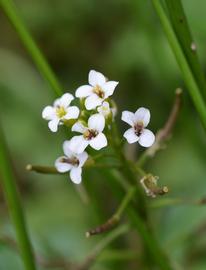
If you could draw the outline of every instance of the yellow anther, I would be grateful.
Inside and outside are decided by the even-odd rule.
[[[57,107],[56,109],[56,113],[59,118],[61,118],[66,115],[66,111],[65,111],[64,107]]]
[[[83,138],[88,138],[90,135],[90,131],[88,130],[86,130],[83,135],[85,137]]]

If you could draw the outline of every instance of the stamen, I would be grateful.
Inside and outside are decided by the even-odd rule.
[[[66,115],[66,111],[65,111],[64,107],[60,107],[59,105],[56,109],[56,113],[59,118],[61,118]]]
[[[135,130],[135,134],[138,136],[140,136],[143,130],[144,126],[144,125],[142,121],[140,121],[136,123],[134,127]]]
[[[104,98],[104,92],[100,86],[98,85],[97,85],[93,88],[93,92],[99,96],[100,98]]]
[[[85,131],[83,135],[85,139],[90,140],[93,138],[95,138],[98,134],[99,133],[95,130],[89,129]]]
[[[70,164],[74,166],[78,166],[79,164],[79,160],[75,157],[68,158],[64,157],[61,159],[61,162]]]

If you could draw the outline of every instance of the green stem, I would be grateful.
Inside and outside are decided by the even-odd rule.
[[[187,202],[183,200],[185,199],[177,198],[165,198],[163,199],[159,199],[151,201],[151,204],[150,202],[149,207],[154,208],[164,207],[178,205],[186,205],[190,203]]]
[[[36,268],[33,254],[32,249],[28,235],[23,212],[16,184],[15,179],[9,159],[6,144],[4,140],[3,132],[0,129],[0,170],[1,180],[3,185],[5,196],[13,223],[14,224],[21,252],[25,267],[25,269],[30,270],[35,270]]]
[[[49,166],[33,165],[29,164],[26,166],[26,170],[29,171],[34,171],[38,173],[45,174],[61,174],[61,173],[57,171],[57,169],[53,166]]]
[[[135,186],[131,186],[133,187],[130,187],[128,191],[122,201],[119,207],[114,215],[119,221],[120,219],[121,218],[123,213],[126,209],[128,205],[131,201],[136,193],[137,189],[137,187]]]
[[[148,174],[138,165],[140,164],[136,164],[132,163],[132,165],[133,169],[137,172],[140,177],[143,177]]]
[[[198,58],[196,45],[193,39],[185,14],[181,1],[182,0],[165,0],[171,21],[173,27],[180,44],[189,64],[192,72],[195,78],[200,90],[205,98],[206,98],[206,83],[203,71]]]
[[[96,260],[97,258],[101,253],[109,244],[122,235],[128,232],[129,230],[129,226],[124,224],[112,231],[101,240],[91,252],[86,258],[82,264],[78,267],[74,269],[77,270],[85,270],[89,269]]]
[[[137,167],[131,161],[127,160],[122,150],[119,146],[119,142],[117,138],[119,138],[117,129],[114,123],[113,128],[113,136],[114,140],[113,142],[114,152],[117,153],[117,157],[122,165],[122,169],[121,171],[127,181],[136,185],[137,189],[137,195],[135,198],[133,205],[129,207],[129,212],[130,218],[141,237],[142,238],[146,256],[148,255],[147,263],[156,264],[160,269],[165,270],[172,270],[170,263],[167,257],[161,250],[156,239],[153,236],[150,226],[148,216],[148,210],[146,201],[145,196],[139,185],[137,185],[137,178],[136,173],[142,176],[141,177],[145,175],[145,172]]]
[[[130,218],[143,241],[143,243],[145,250],[145,254],[148,255],[147,262],[150,263],[155,263],[160,269],[165,270],[173,270],[167,257],[161,250],[156,239],[154,238],[150,228],[148,217],[148,213],[147,204],[145,198],[145,196],[142,191],[139,185],[137,185],[137,178],[136,173],[142,176],[145,175],[145,172],[137,167],[131,161],[127,160],[120,146],[119,136],[117,128],[114,122],[112,128],[113,136],[112,145],[119,161],[122,166],[121,172],[124,176],[125,180],[131,184],[135,184],[136,188],[137,196],[136,196],[133,204],[129,206],[128,213],[129,211]],[[112,187],[115,195],[119,197],[120,192],[119,192],[119,186],[115,187],[117,188]],[[124,207],[124,203],[119,211],[121,212]]]
[[[203,99],[201,95],[197,84],[183,52],[169,21],[165,12],[161,4],[160,0],[152,0],[155,9],[158,15],[163,27],[169,42],[177,61],[182,72],[183,77],[189,91],[191,97],[198,113],[203,125],[203,126],[206,131],[206,107],[204,103]]]
[[[112,129],[112,146],[116,155],[117,159],[118,159],[121,166],[121,172],[127,182],[133,185],[136,185],[137,181],[136,173],[134,171],[134,164],[126,158],[123,152],[120,140],[121,137],[118,130],[115,122],[113,122]],[[137,198],[136,202],[139,213],[144,217],[145,221],[147,220],[147,210],[145,197],[142,191],[138,185],[137,188]],[[143,169],[142,171],[139,167],[138,173],[139,174],[143,176],[144,174]],[[137,171],[138,168],[135,168],[136,171]]]
[[[142,238],[146,251],[155,263],[163,270],[172,270],[170,263],[167,257],[162,251],[158,244],[157,240],[154,237],[151,231],[148,218],[148,211],[146,202],[144,194],[143,195],[141,191],[138,187],[137,189],[137,193],[138,191],[137,198],[138,196],[137,205],[135,204],[134,203],[133,207],[129,206],[129,214],[132,221]],[[129,174],[130,175],[134,174],[133,169],[137,169],[138,174],[142,175],[141,176],[145,175],[145,172],[141,170],[139,172],[139,168],[134,166],[136,165],[132,163],[132,169],[129,165],[125,158],[124,159],[124,163],[127,168],[130,168],[131,172],[127,171],[124,172]],[[140,208],[139,204],[142,204]],[[138,211],[137,213],[136,209],[137,207]],[[135,178],[135,174],[133,177]]]
[[[138,168],[135,167],[135,163],[134,165],[131,161],[127,160],[123,153],[120,153],[120,161],[122,165],[122,173],[127,181],[131,181],[129,182],[132,183],[137,187],[137,196],[135,202],[135,204],[138,210],[139,215],[145,220],[145,223],[149,222],[148,221],[148,216],[147,205],[145,197],[145,194],[144,194],[142,189],[137,181],[137,177],[136,172],[137,172],[138,175],[144,176],[145,174],[143,171]],[[138,171],[135,171],[135,169],[139,170]]]
[[[168,198],[153,200],[149,205],[149,207],[154,208],[164,207],[171,206],[179,205],[196,206],[206,206],[206,200],[204,197],[197,200],[191,200],[179,198]]]
[[[0,5],[2,6],[3,10],[9,19],[12,25],[15,29],[27,50],[28,51],[39,70],[45,79],[49,84],[53,90],[58,96],[62,95],[63,92],[61,86],[52,70],[48,64],[40,50],[38,48],[29,32],[20,16],[19,17],[18,11],[15,5],[12,0],[0,0]]]
[[[153,268],[155,266],[160,267],[157,269],[166,270],[172,270],[172,268],[169,261],[164,253],[160,248],[157,239],[154,238],[147,220],[145,220],[138,208],[135,201],[138,197],[139,196],[138,193],[134,193],[138,196],[133,196],[134,202],[135,203],[131,203],[128,207],[128,211],[127,212],[129,215],[130,220],[133,224],[142,241],[144,248],[144,253],[147,260],[147,263],[153,264]],[[113,179],[115,178],[115,181],[108,181],[110,182],[110,186],[114,194],[117,198],[118,200],[122,200],[122,189],[119,184],[117,179],[113,175]]]
[[[144,243],[147,248],[147,250],[152,258],[153,258],[153,261],[160,267],[157,269],[168,270],[172,270],[172,268],[168,259],[166,255],[164,254],[159,246],[157,241],[149,229],[145,226],[144,222],[141,217],[137,214],[133,208],[130,208],[129,210],[129,214],[134,224],[141,236],[144,241]]]
[[[29,164],[26,166],[26,170],[28,171],[32,171],[43,174],[65,174],[69,172],[60,173],[54,166],[50,166],[34,165]],[[84,168],[86,169],[91,168],[104,168],[119,169],[120,167],[120,165],[116,164],[108,164],[92,163],[88,163],[90,162],[86,163],[85,164]]]
[[[137,189],[136,185],[135,187],[130,187],[127,192],[125,196],[123,198],[120,204],[120,205],[116,211],[112,216],[112,217],[108,219],[105,223],[98,226],[86,232],[86,236],[89,237],[93,235],[95,235],[103,233],[112,229],[118,224],[124,212],[129,204],[133,198],[137,190]]]
[[[95,164],[91,166],[92,165],[88,165],[88,167],[86,164],[85,168],[91,168],[89,167],[98,168],[109,168],[113,169],[117,168],[117,169],[121,168],[121,166],[117,164],[105,164],[95,163]]]
[[[133,260],[137,261],[140,256],[139,252],[134,250],[128,250],[122,249],[120,250],[106,250],[102,253],[98,259],[99,263],[101,261],[128,261],[126,260],[130,261]]]

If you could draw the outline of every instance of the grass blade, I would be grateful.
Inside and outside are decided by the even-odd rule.
[[[182,73],[184,81],[187,87],[192,100],[200,118],[202,123],[205,130],[206,132],[206,107],[198,86],[185,56],[179,43],[175,34],[165,11],[162,5],[160,0],[152,0],[154,7],[162,25],[170,45],[172,49]]]
[[[165,0],[168,11],[171,21],[174,30],[187,60],[191,70],[193,74],[205,100],[206,100],[206,82],[204,74],[198,58],[197,52],[196,45],[192,36],[186,16],[182,5],[181,0]]]
[[[20,249],[26,270],[36,270],[35,263],[33,254],[32,249],[28,235],[24,217],[23,211],[20,200],[19,195],[16,184],[14,175],[12,171],[12,166],[11,166],[8,153],[7,148],[2,130],[0,128],[0,171],[1,181],[3,185],[5,197],[13,223],[15,228],[18,241]]]

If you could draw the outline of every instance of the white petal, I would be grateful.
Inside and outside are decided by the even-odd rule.
[[[135,133],[133,128],[128,129],[126,132],[125,132],[123,136],[127,139],[128,143],[131,143],[129,144],[137,142],[139,139],[139,138]]]
[[[139,122],[139,121],[143,122],[145,128],[147,126],[150,120],[150,111],[147,109],[143,107],[139,108],[135,113],[135,122]]]
[[[79,154],[77,158],[79,159],[79,167],[82,167],[88,158],[88,156],[87,152],[82,152],[84,153]]]
[[[86,98],[85,102],[85,106],[87,110],[91,110],[96,108],[97,106],[101,105],[103,100],[95,94],[94,94],[90,95],[90,96]]]
[[[62,173],[69,171],[72,167],[71,164],[65,163],[66,162],[61,162],[62,158],[67,158],[63,156],[61,157],[59,157],[55,162],[55,166],[57,170],[58,171]]]
[[[106,101],[105,100],[102,104],[102,108],[103,107],[107,109],[111,108],[110,107],[109,103]]]
[[[76,106],[71,106],[67,108],[66,111],[67,112],[65,116],[63,118],[68,120],[69,119],[77,119],[79,115],[80,112],[78,107]]]
[[[82,169],[80,167],[74,168],[76,167],[73,167],[70,172],[70,177],[73,183],[74,182],[76,184],[80,184],[82,179]]]
[[[88,76],[89,84],[93,86],[98,85],[100,86],[106,82],[106,78],[105,77],[102,73],[98,72],[94,71],[96,70],[91,70],[89,73],[89,78]]]
[[[75,136],[70,140],[69,147],[71,151],[77,154],[78,154],[82,153],[89,144],[89,141],[85,140],[83,136],[84,135],[79,135],[81,136]]]
[[[48,125],[49,129],[53,132],[56,132],[58,128],[58,125],[60,120],[59,120],[56,116],[53,120],[49,121]]]
[[[118,84],[118,82],[114,81],[109,81],[105,83],[102,87],[103,91],[104,89],[105,94],[105,98],[106,98],[112,95],[113,94],[115,89]]]
[[[68,140],[66,141],[64,141],[63,146],[63,150],[65,155],[70,158],[75,154],[70,150],[69,145],[70,141]]]
[[[129,111],[123,111],[122,114],[121,120],[127,123],[132,126],[134,125],[134,113],[133,113]]]
[[[144,147],[149,147],[154,143],[155,139],[155,135],[150,130],[146,129],[145,128],[140,136],[139,140],[139,144]]]
[[[43,109],[42,113],[42,117],[47,120],[52,120],[55,116],[55,108],[54,108],[51,106],[47,106]]]
[[[76,122],[72,127],[72,129],[71,130],[75,132],[83,133],[88,129],[80,122]]]
[[[56,107],[60,106],[60,98],[59,98],[55,100],[53,104],[55,108]]]
[[[92,94],[92,91],[93,87],[89,85],[82,85],[84,86],[80,86],[79,89],[78,87],[75,93],[75,96],[79,98],[87,97],[88,96]]]
[[[88,120],[88,125],[89,129],[93,129],[99,131],[97,132],[102,132],[105,126],[105,120],[104,116],[98,113],[99,114],[95,114],[91,116]]]
[[[93,139],[91,139],[89,143],[91,147],[95,149],[95,150],[99,150],[104,147],[107,146],[107,140],[106,136],[102,133],[100,133]]]
[[[69,106],[71,102],[74,98],[74,96],[69,93],[64,93],[66,94],[63,94],[59,101],[60,104],[59,105],[65,108]]]
[[[101,106],[98,107],[97,110],[99,112],[103,114],[105,114],[103,113],[105,110],[105,113],[108,112],[110,112],[110,106],[108,102],[106,101],[104,101]]]
[[[107,117],[111,112],[110,108],[108,107],[110,105],[108,104],[108,106],[106,105],[105,107],[104,103],[106,103],[108,102],[104,102],[102,106],[99,106],[97,109],[98,112],[105,117]]]

